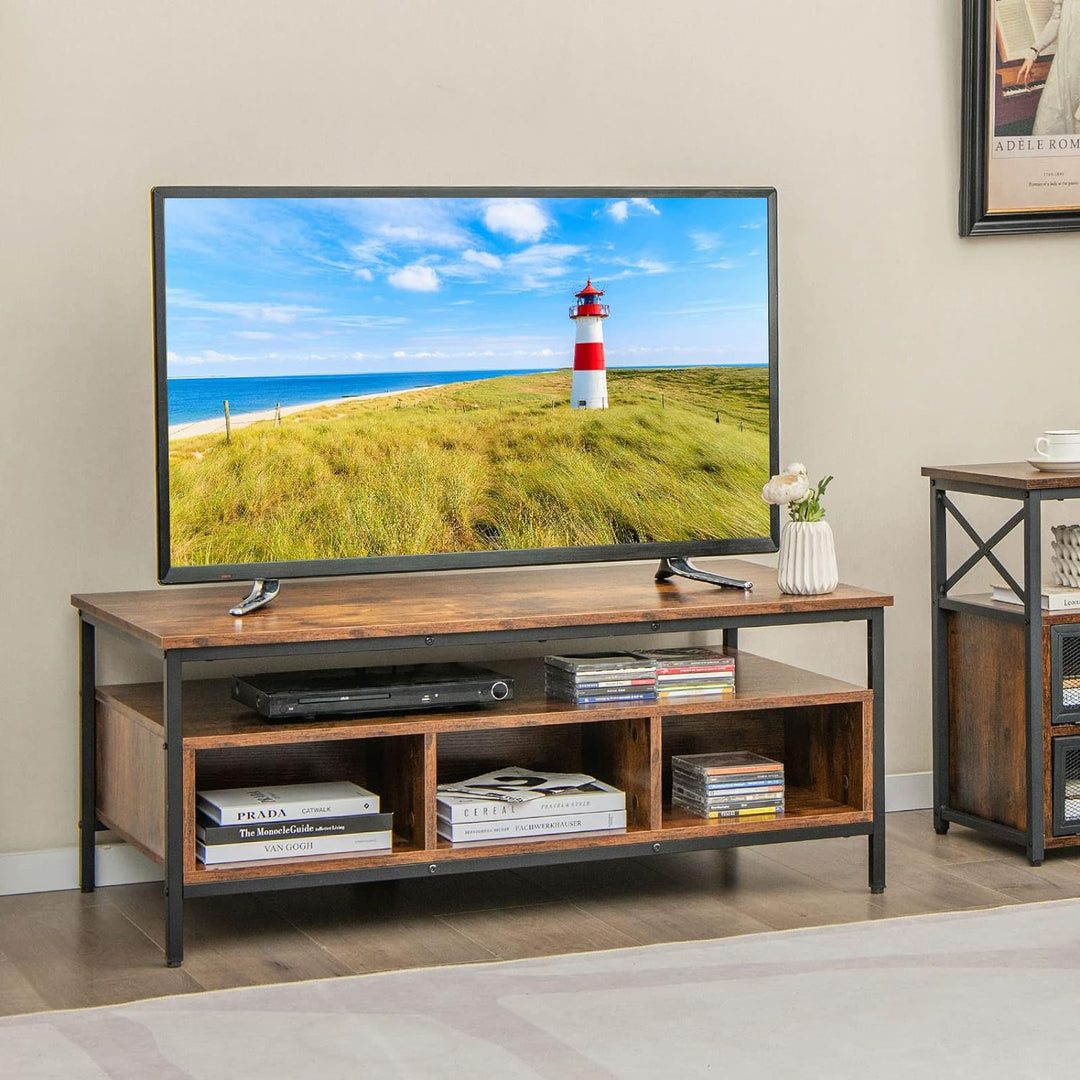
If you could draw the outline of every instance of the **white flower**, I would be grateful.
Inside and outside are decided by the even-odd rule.
[[[806,499],[812,492],[804,468],[800,471],[795,471],[795,467],[789,467],[789,471],[772,477],[762,489],[761,497],[766,503],[781,505],[800,502]]]
[[[800,474],[805,476],[807,473],[807,467],[801,463],[792,463],[787,467],[786,472],[790,474]]]

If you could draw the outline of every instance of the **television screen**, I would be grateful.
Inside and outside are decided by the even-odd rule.
[[[158,446],[159,578],[168,582],[774,551],[779,516],[760,499],[760,488],[777,469],[775,195],[772,189],[667,190],[446,190],[156,188],[153,197]]]

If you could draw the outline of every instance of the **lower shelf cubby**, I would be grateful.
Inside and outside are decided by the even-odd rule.
[[[511,765],[552,772],[585,773],[618,788],[626,793],[627,830],[659,827],[659,803],[654,797],[653,764],[655,742],[652,717],[645,716],[516,728],[489,728],[475,731],[439,733],[436,745],[438,783],[451,783]]]
[[[809,818],[819,817],[838,823],[842,816],[865,821],[872,813],[871,769],[872,715],[867,703],[858,700],[815,705],[800,705],[743,712],[666,716],[662,718],[662,772],[663,828],[668,829],[734,829],[742,831],[796,827],[807,824]],[[746,750],[783,763],[785,776],[785,812],[781,817],[706,819],[672,803],[671,761],[673,756]]]
[[[350,781],[380,796],[380,811],[393,813],[394,845],[425,847],[423,798],[424,788],[424,734],[373,738],[201,749],[194,752],[193,791],[343,781]]]

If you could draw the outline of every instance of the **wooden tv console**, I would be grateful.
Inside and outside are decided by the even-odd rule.
[[[81,881],[84,892],[95,888],[95,831],[110,830],[164,866],[166,963],[178,966],[183,956],[183,900],[194,897],[538,864],[851,835],[869,836],[869,885],[876,893],[885,888],[883,630],[888,595],[844,585],[824,596],[794,597],[778,592],[773,569],[727,559],[713,568],[754,581],[746,593],[686,580],[655,582],[652,567],[640,563],[287,582],[275,603],[241,620],[228,615],[236,585],[72,596],[80,615],[81,773]],[[541,658],[570,639],[651,635],[721,629],[727,649],[737,649],[738,627],[865,620],[867,631],[867,687],[857,686],[747,654],[738,654],[736,695],[677,704],[648,702],[578,706],[544,696]],[[515,697],[505,705],[272,724],[231,700],[226,679],[184,680],[185,666],[194,662],[243,663],[283,660],[393,650],[412,663],[433,646],[472,650],[514,642],[534,643],[536,659],[488,663],[515,676]],[[395,819],[393,852],[204,867],[195,857],[194,814],[196,788],[349,779],[379,792]],[[623,833],[452,845],[436,836],[435,784],[511,764],[593,773],[627,791],[628,827]],[[786,814],[771,820],[707,821],[670,805],[670,761],[673,754],[738,749],[757,751],[785,762]],[[96,654],[98,629],[162,659],[161,683],[98,686]]]

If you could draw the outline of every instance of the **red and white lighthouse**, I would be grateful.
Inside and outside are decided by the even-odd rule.
[[[609,305],[598,302],[604,293],[591,285],[591,278],[582,290],[576,293],[577,304],[570,307],[570,318],[577,324],[571,392],[571,408],[605,409],[608,404],[602,322],[609,316]]]

